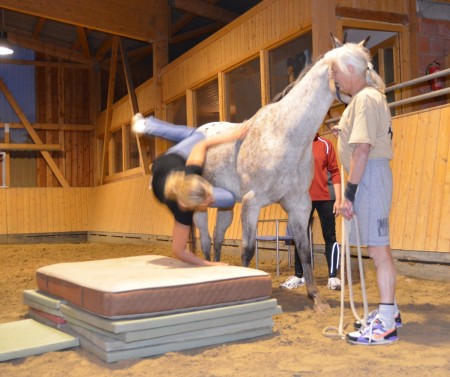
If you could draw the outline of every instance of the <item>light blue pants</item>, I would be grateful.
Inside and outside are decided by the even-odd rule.
[[[187,159],[193,148],[197,143],[205,139],[207,135],[195,128],[179,125],[174,125],[151,116],[145,119],[146,133],[159,137],[164,138],[177,143],[176,145],[168,149],[167,154],[172,153],[177,154]],[[232,207],[236,202],[234,194],[227,190],[219,187],[214,187],[213,190],[214,202],[208,207],[219,208],[225,208]]]

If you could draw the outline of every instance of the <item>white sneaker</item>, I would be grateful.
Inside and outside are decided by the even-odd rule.
[[[284,283],[280,284],[280,288],[289,289],[294,289],[304,285],[306,283],[304,277],[300,278],[296,276],[292,276],[288,278]]]
[[[339,278],[333,277],[328,279],[328,286],[327,284],[328,289],[333,290],[340,290],[341,288],[341,282]]]

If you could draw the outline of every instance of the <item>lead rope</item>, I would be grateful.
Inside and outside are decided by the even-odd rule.
[[[368,306],[364,275],[359,228],[356,214],[354,215],[352,220],[349,221],[344,219],[342,225],[341,270],[341,286],[340,319],[338,328],[331,326],[325,327],[322,332],[322,335],[331,338],[345,339],[346,334],[344,330],[349,324],[344,325],[345,295],[345,267],[347,263],[347,274],[350,306],[355,319],[360,322],[362,327],[366,327],[366,325],[368,314]],[[353,220],[356,232],[358,264],[361,284],[361,289],[363,304],[364,315],[363,319],[360,318],[356,310],[354,303],[351,264],[351,259],[349,238],[352,222]],[[341,179],[342,199],[344,196],[344,176],[342,173]],[[343,169],[341,165],[341,172]]]

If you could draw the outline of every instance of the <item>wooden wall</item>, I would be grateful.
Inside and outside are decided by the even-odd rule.
[[[256,6],[248,12],[190,50],[186,54],[167,65],[161,72],[162,80],[163,102],[167,103],[211,79],[216,77],[220,72],[230,70],[247,59],[258,56],[262,50],[274,47],[304,32],[312,27],[312,14],[315,8],[310,0],[266,0]],[[386,0],[314,0],[319,6],[333,9],[337,6],[388,12],[407,15],[409,11],[408,0],[403,0],[394,2]],[[154,83],[150,80],[136,89],[138,99],[139,109],[142,113],[147,113],[155,109]],[[113,106],[111,131],[130,121],[132,113],[128,98],[124,98]],[[315,54],[324,53],[329,47],[329,34],[330,28],[321,24],[315,33],[322,31],[322,37],[317,42],[315,37]],[[97,119],[96,135],[100,137],[104,132],[106,113],[102,112]],[[316,22],[327,22],[314,14]]]
[[[450,252],[450,105],[447,105],[393,118],[394,142],[394,157],[392,164],[394,180],[393,204],[390,222],[392,248],[398,250]],[[157,202],[149,188],[149,176],[138,177],[93,188],[78,188],[60,189],[56,188],[0,189],[0,234],[64,232],[81,231],[165,236],[170,237],[173,222],[173,218],[166,208]],[[226,234],[226,238],[232,240],[241,240],[240,203],[235,208],[234,220]],[[262,209],[259,219],[287,218],[279,205],[275,204]],[[314,228],[315,243],[321,243],[320,223],[316,220]],[[216,210],[209,210],[210,218],[210,233],[213,230]],[[273,232],[273,227],[268,224],[260,228],[259,232]],[[339,219],[337,235],[340,240],[340,221]]]
[[[394,175],[394,192],[391,222],[392,248],[402,250],[450,251],[450,207],[450,171],[449,156],[450,132],[449,105],[395,118],[393,122],[395,158],[392,164]],[[82,189],[0,189],[0,234],[38,232],[66,232],[77,230],[96,232],[170,236],[173,219],[166,209],[156,201],[148,188],[149,176],[141,176],[97,187]],[[167,102],[195,88],[205,81],[261,53],[261,51],[284,41],[312,27],[311,0],[267,0],[164,68],[162,74],[163,100]],[[77,99],[60,86],[64,76],[63,70],[48,70],[41,72],[39,82],[54,86],[64,105],[51,98],[40,98],[39,119],[43,122],[88,122],[89,116],[83,118],[82,109],[92,109],[92,104],[81,97]],[[43,139],[49,143],[57,139],[67,145],[67,151],[73,158],[58,161],[60,168],[65,171],[70,182],[81,186],[87,184],[87,174],[92,172],[92,147],[87,158],[89,140],[66,129],[40,131]],[[410,1],[368,0],[330,0],[331,5],[408,15]],[[113,104],[111,131],[130,121],[132,110],[127,97]],[[153,81],[150,80],[136,89],[140,111],[146,113],[155,109]],[[234,220],[226,235],[226,239],[241,239],[240,208],[239,203],[235,209]],[[280,207],[275,204],[261,210],[260,219],[287,217]],[[96,122],[96,137],[104,133],[105,113],[101,113]],[[40,182],[51,180],[47,167],[39,172]],[[314,229],[316,243],[321,239],[319,222],[315,222]],[[216,210],[210,210],[210,231],[212,232]],[[271,232],[270,225],[264,225],[260,232]],[[68,119],[62,120],[59,112],[62,108]],[[71,104],[82,112],[71,113]]]
[[[0,235],[25,234],[54,233],[62,233],[83,231],[87,231],[89,217],[91,205],[91,188],[10,188],[6,189],[0,189]]]
[[[94,129],[95,115],[93,83],[93,72],[85,67],[78,69],[71,66],[67,68],[62,63],[60,67],[36,67],[36,93],[45,93],[36,97],[36,122],[41,125],[36,131],[43,142],[49,144],[59,144],[63,151],[51,152],[51,156],[71,187],[86,187],[93,186],[94,180],[94,146]],[[42,156],[38,153],[37,162],[37,187],[61,187]],[[47,56],[39,55],[39,59],[55,62]]]

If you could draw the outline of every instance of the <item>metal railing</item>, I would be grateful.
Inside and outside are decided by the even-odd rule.
[[[450,68],[430,74],[419,77],[405,82],[394,85],[386,88],[385,93],[389,93],[394,91],[425,82],[437,78],[449,75],[450,73]],[[412,103],[421,101],[432,98],[439,97],[445,95],[450,94],[450,87],[442,89],[423,94],[418,95],[392,102],[388,103],[389,107],[393,108]],[[335,117],[337,118],[332,118],[325,121],[327,125],[339,122],[340,117]],[[331,107],[337,107],[343,104],[340,103]]]

